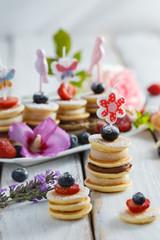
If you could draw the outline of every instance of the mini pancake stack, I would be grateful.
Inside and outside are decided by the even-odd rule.
[[[89,177],[85,181],[86,186],[91,189],[96,190],[102,192],[115,192],[122,191],[126,189],[131,185],[131,181],[129,178],[128,173],[132,170],[132,166],[130,163],[131,157],[128,153],[128,147],[130,143],[129,140],[121,136],[119,136],[116,140],[110,141],[104,140],[100,134],[94,134],[89,137],[89,141],[91,144],[91,152],[88,158],[89,160],[88,165],[87,163],[86,168],[89,173]]]
[[[83,186],[81,186],[79,192],[71,195],[61,195],[57,193],[56,192],[55,190],[49,191],[47,194],[47,199],[50,201],[48,202],[49,208],[49,214],[54,217],[58,219],[69,220],[78,219],[83,217],[89,213],[91,211],[92,207],[91,203],[90,202],[90,197],[88,196],[89,192],[89,189]]]
[[[24,114],[24,122],[25,122],[29,125],[33,127],[34,127],[40,124],[41,122],[50,117],[51,118],[58,124],[59,122],[59,120],[57,120],[57,116],[58,104],[54,102],[41,103],[37,103],[33,102],[29,101],[31,102],[24,102],[25,107]]]
[[[6,107],[0,108],[0,133],[1,133],[4,132],[2,133],[8,132],[10,125],[12,125],[14,123],[19,122],[23,122],[23,116],[24,106],[23,104],[19,104],[17,99],[17,103],[14,105],[10,107],[4,108]]]
[[[88,122],[88,118],[90,114],[87,112],[86,111],[86,100],[82,99],[72,99],[70,100],[57,100],[56,102],[58,103],[59,107],[58,114],[58,118],[60,121],[60,122],[59,126],[70,134],[73,134],[78,135],[83,132],[86,131],[86,127]]]
[[[95,123],[96,125],[99,119],[96,114],[97,110],[98,110],[97,99],[98,97],[103,96],[104,93],[103,91],[103,94],[94,94],[93,92],[89,94],[82,97],[87,101],[86,109],[88,113],[89,112],[90,113],[89,122],[94,125]]]

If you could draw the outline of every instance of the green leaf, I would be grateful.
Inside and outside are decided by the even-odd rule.
[[[78,88],[78,92],[81,92],[82,90],[83,83],[86,79],[87,78],[91,76],[91,75],[84,71],[79,71],[81,72],[77,72],[76,75],[77,76],[79,77],[79,81],[78,82],[76,81],[71,81],[70,83],[76,87]]]
[[[66,56],[70,50],[71,46],[71,41],[70,37],[68,33],[61,29],[53,36],[53,40],[55,45],[56,53],[58,57],[62,57],[63,53],[63,48],[65,45],[66,49]]]
[[[147,112],[142,115],[140,112],[136,111],[137,115],[137,119],[133,122],[133,126],[135,126],[137,128],[142,125],[147,125],[151,131],[153,131],[153,127],[151,123],[150,122],[150,114],[148,113]]]
[[[73,55],[73,58],[76,58],[78,61],[79,63],[81,61],[82,55],[82,51],[79,51]]]
[[[51,63],[54,61],[57,61],[57,59],[53,58],[47,58],[48,68],[48,73],[49,75],[53,75],[51,67]]]

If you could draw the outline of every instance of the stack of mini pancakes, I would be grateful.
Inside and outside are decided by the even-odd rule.
[[[99,107],[98,108],[97,102],[97,98],[101,96],[103,96],[104,93],[103,91],[103,94],[94,94],[93,92],[87,95],[82,96],[87,102],[86,109],[88,113],[89,111],[90,115],[89,119],[90,123],[94,124],[92,125],[96,124],[97,124],[97,123],[99,119],[100,118],[98,118],[96,113]]]
[[[129,178],[128,173],[132,170],[132,166],[130,163],[131,157],[128,153],[128,147],[130,143],[129,140],[121,136],[120,136],[115,140],[111,142],[107,141],[102,138],[100,134],[94,134],[89,137],[89,141],[91,144],[91,152],[89,156],[89,161],[86,168],[89,173],[89,177],[85,181],[86,186],[91,189],[96,190],[102,192],[115,192],[122,191],[126,189],[131,185],[131,181]]]
[[[55,190],[49,191],[47,194],[47,199],[50,201],[48,202],[49,208],[49,214],[54,217],[59,219],[70,220],[82,218],[90,212],[92,208],[92,204],[90,202],[90,197],[88,196],[89,192],[89,189],[83,186],[81,186],[79,192],[75,194],[69,195],[61,195],[56,193]]]
[[[52,102],[42,103],[38,104],[33,102],[24,102],[25,107],[24,114],[24,122],[25,122],[29,125],[33,127],[34,127],[40,124],[41,122],[50,117],[51,118],[58,124],[59,122],[58,118],[57,120],[57,115],[58,105],[56,102]]]
[[[72,99],[70,100],[57,100],[56,102],[58,103],[59,107],[58,114],[58,118],[60,121],[60,122],[59,126],[70,134],[73,134],[78,135],[86,130],[88,122],[88,118],[90,114],[87,112],[86,111],[86,100],[82,99]]]
[[[4,135],[5,131],[7,136],[9,134],[7,133],[9,129],[10,125],[12,125],[14,123],[19,122],[23,122],[23,117],[24,105],[22,104],[17,103],[17,104],[9,108],[1,108],[0,111],[0,133],[3,133]],[[5,137],[7,137],[6,135]]]

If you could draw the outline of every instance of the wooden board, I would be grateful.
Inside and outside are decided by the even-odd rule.
[[[150,239],[148,236],[152,236],[153,239],[158,239],[160,232],[159,226],[160,222],[160,218],[156,221],[150,224],[143,225],[139,226],[126,223],[119,219],[118,213],[120,209],[124,206],[127,199],[131,198],[134,193],[139,191],[145,193],[143,194],[151,200],[151,205],[155,207],[160,208],[160,195],[159,188],[160,176],[159,178],[160,166],[159,159],[154,149],[155,144],[151,135],[149,131],[146,131],[137,135],[130,137],[131,144],[130,147],[130,153],[133,158],[133,170],[130,176],[133,182],[131,187],[127,190],[123,192],[119,193],[100,193],[92,190],[92,199],[94,203],[92,213],[94,229],[94,232],[96,240],[115,239],[131,239],[129,240]],[[87,162],[88,152],[86,152],[84,156],[84,161]]]
[[[14,204],[0,211],[0,239],[7,240],[14,240],[21,239],[26,240],[30,239],[35,240],[40,239],[38,240],[63,239],[71,239],[92,240],[92,234],[89,220],[89,216],[87,216],[82,219],[74,221],[67,221],[57,220],[48,214],[48,208],[47,199],[36,204],[28,202],[24,203]],[[60,170],[62,173],[68,171],[72,173],[76,180],[79,184],[83,184],[82,168],[81,167],[79,156],[75,154],[75,155],[70,156],[50,162],[26,168],[29,173],[29,179],[32,179],[34,175],[43,172],[47,169],[52,168],[56,170]],[[11,171],[18,167],[17,165],[13,165],[3,164],[1,188],[14,183],[11,178]]]

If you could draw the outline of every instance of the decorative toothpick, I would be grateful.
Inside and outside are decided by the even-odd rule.
[[[78,63],[77,59],[66,57],[66,48],[64,45],[63,50],[63,57],[58,60],[57,63],[55,60],[51,65],[52,71],[58,78],[61,82],[63,81],[68,82],[72,80],[74,80],[75,76],[75,71],[77,67]]]
[[[37,57],[37,59],[35,63],[35,67],[37,71],[40,75],[40,92],[42,92],[42,83],[46,83],[50,82],[48,80],[48,65],[46,59],[45,51],[43,49],[39,49],[36,51]]]
[[[126,99],[125,98],[121,96],[117,96],[117,94],[115,90],[114,89],[117,85],[119,83],[116,83],[112,89],[107,92],[106,96],[102,96],[97,99],[97,103],[100,108],[97,111],[97,116],[101,119],[105,119],[110,125],[114,124],[117,120],[117,118],[121,118],[124,117],[125,113],[124,107],[123,109],[122,106],[126,103]]]
[[[90,67],[88,71],[88,74],[92,74],[93,69],[96,64],[97,66],[97,79],[99,83],[101,80],[101,76],[100,61],[104,55],[105,53],[105,51],[102,45],[105,41],[104,37],[97,37],[95,46],[92,54],[91,63]]]
[[[13,69],[10,69],[7,67],[1,64],[0,67],[0,90],[4,89],[3,90],[3,99],[6,100],[7,98],[6,88],[9,87],[9,88],[12,87],[12,82],[10,80],[14,77],[15,71],[15,69],[11,68]]]

